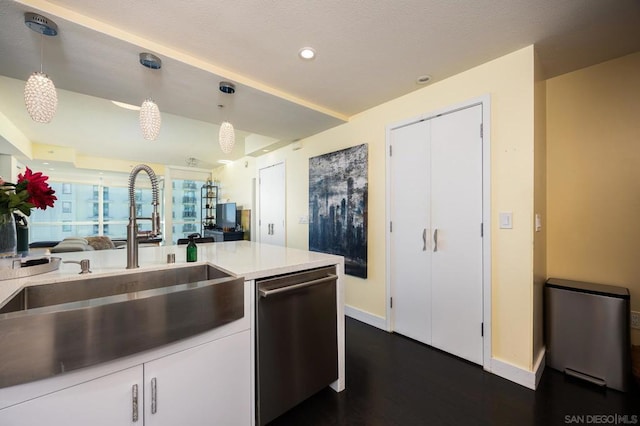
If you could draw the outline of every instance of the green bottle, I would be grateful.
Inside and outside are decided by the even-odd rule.
[[[197,260],[197,247],[194,240],[197,237],[199,237],[199,234],[195,233],[188,236],[189,241],[187,246],[186,249],[186,261],[189,262],[196,262]]]

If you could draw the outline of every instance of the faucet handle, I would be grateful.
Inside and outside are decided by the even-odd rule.
[[[88,259],[83,259],[80,261],[66,260],[62,262],[65,263],[72,263],[79,264],[82,271],[78,274],[84,274],[91,273],[90,266],[90,260]]]

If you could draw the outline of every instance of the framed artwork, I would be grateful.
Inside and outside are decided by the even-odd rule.
[[[309,162],[309,250],[345,256],[345,274],[367,278],[367,244],[368,148],[367,143],[311,158]]]

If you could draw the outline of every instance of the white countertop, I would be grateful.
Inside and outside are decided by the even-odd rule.
[[[342,257],[333,255],[245,241],[233,241],[229,242],[198,244],[198,263],[209,263],[236,276],[242,276],[247,280],[293,272],[304,269],[338,264],[342,265],[340,275],[344,269],[344,261]],[[126,269],[126,248],[109,250],[57,253],[53,255],[64,260],[73,260],[90,259],[92,276],[117,275],[137,271]],[[64,281],[88,277],[79,275],[80,268],[78,264],[62,263],[59,270],[39,275],[16,279],[0,281],[0,304],[6,299],[24,286],[34,285]],[[169,268],[186,265],[186,245],[174,246],[139,247],[139,270]],[[170,252],[175,254],[175,264],[167,264],[167,256]]]

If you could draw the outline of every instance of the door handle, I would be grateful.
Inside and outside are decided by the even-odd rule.
[[[151,383],[151,413],[154,414],[157,412],[157,380],[156,378],[152,378]]]
[[[437,252],[438,240],[438,230],[436,227],[434,230],[433,240],[434,238],[434,245],[433,252]]]
[[[426,236],[427,232],[427,228],[423,229],[422,237],[423,241],[423,249],[421,250],[426,251],[427,249],[427,238]]]
[[[269,296],[296,290],[303,288],[308,287],[327,282],[337,280],[337,276],[333,274],[329,274],[325,277],[297,284],[289,285],[277,288],[270,290],[264,290],[260,289],[259,292],[260,297],[265,298],[269,297]]]
[[[132,422],[137,422],[139,417],[138,412],[138,386],[139,385],[135,384],[132,387]]]

